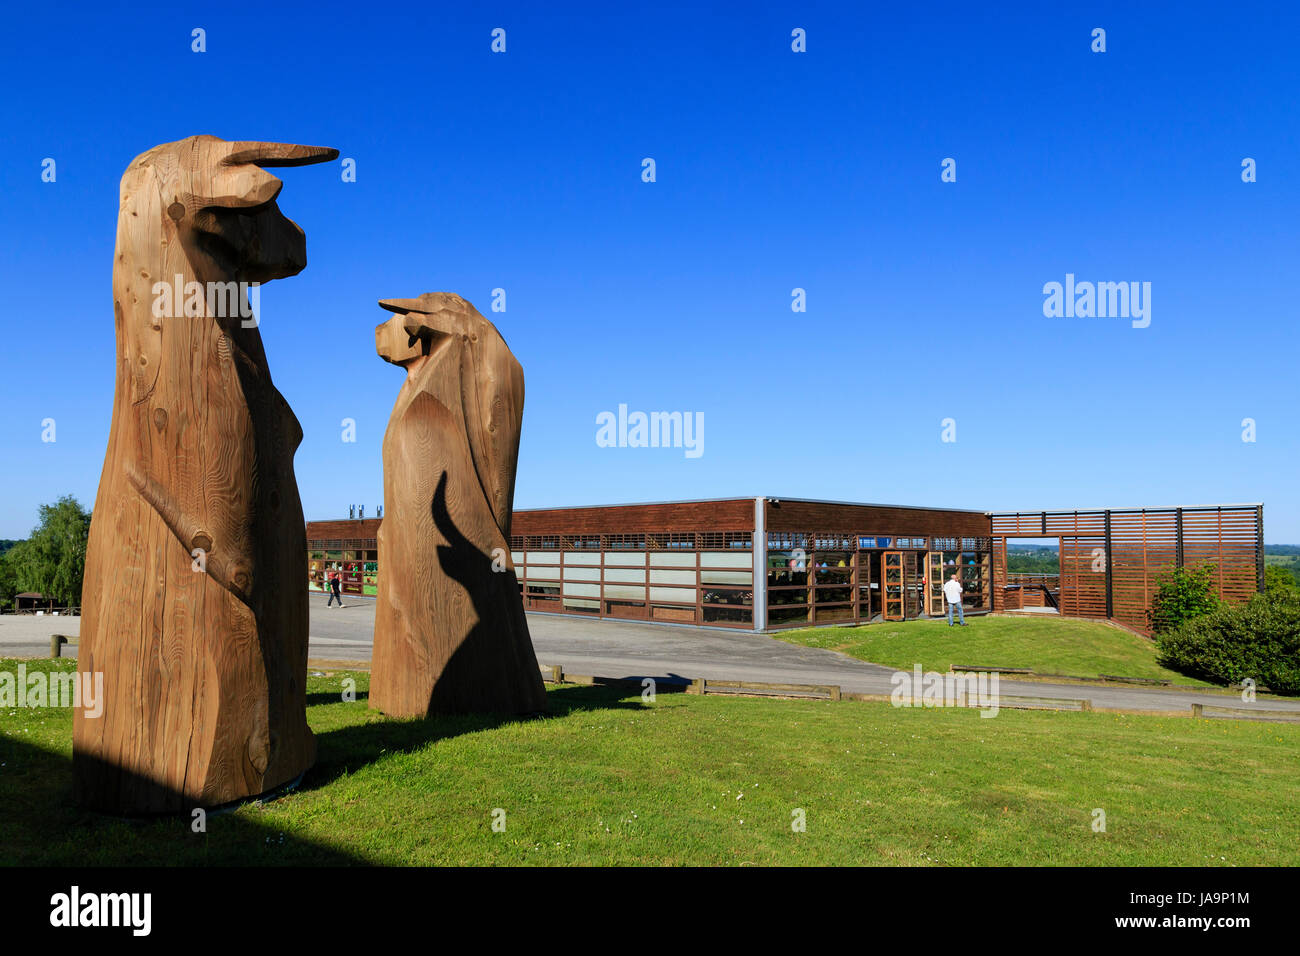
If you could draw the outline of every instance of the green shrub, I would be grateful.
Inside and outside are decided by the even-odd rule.
[[[1154,634],[1158,634],[1175,628],[1186,622],[1213,611],[1223,603],[1214,590],[1214,580],[1218,569],[1213,565],[1201,565],[1193,568],[1180,567],[1157,576],[1158,587],[1147,615]]]
[[[1300,591],[1300,583],[1287,568],[1276,565],[1269,565],[1264,568],[1264,583],[1266,592],[1283,591]]]
[[[1300,695],[1300,591],[1276,590],[1254,596],[1248,603],[1237,605],[1221,604],[1217,609],[1156,635],[1160,664],[1190,675],[1218,683],[1238,683],[1248,678],[1278,694]]]

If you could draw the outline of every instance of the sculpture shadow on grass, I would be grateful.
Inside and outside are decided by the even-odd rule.
[[[493,730],[510,724],[561,719],[575,712],[601,709],[616,710],[639,710],[647,707],[639,698],[640,689],[621,686],[583,685],[562,687],[548,692],[549,711],[533,715],[497,714],[455,714],[403,719],[385,718],[362,724],[317,732],[318,752],[316,765],[306,774],[298,789],[307,792],[323,788],[340,777],[355,772],[387,755],[418,752],[430,746],[462,735]]]
[[[294,866],[367,865],[372,861],[332,846],[285,833],[282,824],[257,820],[249,815],[227,812],[235,807],[209,809],[204,833],[194,833],[192,813],[120,818],[79,807],[73,802],[73,771],[70,757],[27,744],[8,734],[0,734],[0,764],[5,765],[0,780],[0,840],[6,865],[75,867],[176,865],[187,866]]]
[[[207,833],[193,833],[191,812],[141,817],[117,817],[78,807],[73,803],[71,758],[24,742],[9,734],[0,734],[0,846],[5,848],[3,864],[22,866],[325,866],[370,865],[372,861],[359,854],[283,832],[283,825],[228,811],[244,804],[208,810]],[[647,707],[640,699],[639,677],[615,684],[577,685],[551,689],[547,713],[529,717],[503,714],[450,715],[408,719],[377,719],[369,723],[317,732],[318,760],[287,798],[311,793],[390,754],[417,751],[463,734],[487,731],[517,722],[559,720],[577,712],[605,709],[638,710]],[[311,694],[313,704],[339,704],[337,694]],[[656,678],[661,693],[676,689],[669,678]]]
[[[339,692],[315,692],[306,694],[306,706],[308,707],[338,703],[341,698]],[[369,696],[368,691],[357,690],[356,693],[356,700],[360,702],[368,702]]]

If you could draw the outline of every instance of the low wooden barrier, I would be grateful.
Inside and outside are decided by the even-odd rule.
[[[1193,717],[1217,719],[1243,719],[1272,722],[1300,723],[1300,711],[1273,711],[1200,704],[1191,704]]]
[[[1173,682],[1169,679],[1130,677],[1110,675],[1086,676],[1037,672],[1029,668],[963,665],[952,664],[949,669],[954,672],[979,672],[1022,675],[1040,679],[1052,679],[1096,683],[1124,683],[1153,686],[1172,686]]]
[[[999,709],[1023,709],[1089,712],[1093,710],[1091,701],[1086,699],[1075,699],[1040,697],[1016,695],[1003,695],[999,694],[996,701]]]
[[[815,685],[788,683],[776,683],[701,679],[692,682],[688,693],[703,694],[727,694],[749,696],[795,697],[839,701],[841,697],[841,688],[837,685]]]
[[[824,700],[889,701],[892,695],[842,692],[839,685],[823,685],[666,677],[653,677],[656,691],[703,694]],[[998,709],[1048,710],[1071,712],[1091,712],[1095,709],[1089,699],[999,694],[995,703]],[[1274,711],[1227,707],[1208,704],[1192,704],[1191,715],[1197,717],[1227,719],[1247,719],[1300,724],[1300,711]],[[612,686],[643,690],[645,677],[616,678],[566,673],[560,665],[539,665],[545,682],[589,686]],[[953,666],[954,671],[980,671],[1006,673],[1034,673],[1025,669]],[[1168,683],[1157,679],[1126,678],[1133,682]],[[1122,679],[1104,676],[1096,678],[1071,678],[1081,680],[1099,681]],[[963,706],[975,709],[990,709],[975,702],[967,702]],[[1068,675],[1035,675],[1039,677]],[[1166,716],[1177,714],[1171,710]]]

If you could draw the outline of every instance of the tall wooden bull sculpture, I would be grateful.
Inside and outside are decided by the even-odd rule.
[[[298,421],[273,383],[248,297],[255,284],[298,274],[306,265],[304,233],[276,207],[282,183],[263,167],[306,165],[334,159],[334,149],[199,136],[153,148],[133,160],[122,179],[113,278],[117,371],[109,444],[90,529],[84,582],[79,669],[104,673],[104,708],[97,719],[78,710],[73,721],[75,797],[84,805],[116,813],[176,812],[191,806],[213,806],[266,792],[297,778],[315,759],[315,742],[304,718],[308,623],[305,528],[292,460],[302,435]]]
[[[379,564],[378,593],[369,701],[372,707],[392,715],[470,712],[518,713],[545,710],[545,695],[510,557],[510,528],[524,394],[523,372],[496,328],[465,300],[453,294],[433,293],[414,299],[380,301],[382,307],[397,314],[375,330],[378,355],[407,371],[383,441],[385,515],[378,534]]]

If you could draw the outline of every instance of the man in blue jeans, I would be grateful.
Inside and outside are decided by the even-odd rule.
[[[953,626],[953,608],[957,610],[961,626],[967,626],[964,617],[964,609],[962,603],[963,590],[958,575],[955,571],[943,586],[943,590],[947,606],[947,618],[949,627]]]

